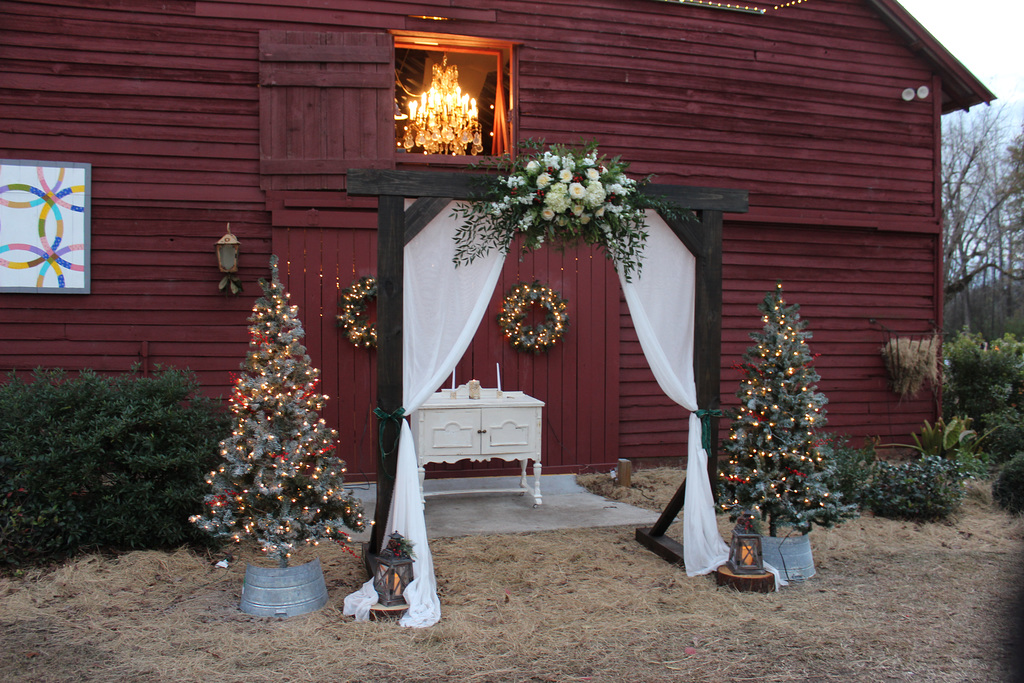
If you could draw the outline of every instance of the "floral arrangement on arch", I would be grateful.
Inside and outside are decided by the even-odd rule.
[[[625,175],[629,165],[618,157],[608,159],[599,155],[596,142],[585,143],[580,150],[553,144],[547,151],[541,151],[543,142],[527,141],[521,144],[523,151],[516,159],[506,156],[496,164],[501,175],[489,176],[480,197],[469,203],[458,204],[453,215],[463,220],[455,235],[456,244],[455,264],[467,264],[497,248],[507,254],[514,236],[523,235],[523,253],[550,243],[562,248],[582,244],[596,245],[620,268],[627,281],[640,272],[642,252],[647,237],[645,209],[654,209],[675,217],[693,215],[662,199],[645,194],[642,189],[651,178],[638,181]]]

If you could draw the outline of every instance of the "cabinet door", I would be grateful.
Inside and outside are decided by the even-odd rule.
[[[480,426],[480,411],[475,409],[446,409],[442,410],[424,410],[420,431],[421,437],[416,447],[421,457],[442,456],[450,455],[457,456],[469,456],[479,454],[481,441]]]
[[[538,452],[538,433],[539,409],[527,407],[519,408],[485,408],[481,412],[482,437],[481,454],[485,456],[497,456],[501,454],[530,454]]]

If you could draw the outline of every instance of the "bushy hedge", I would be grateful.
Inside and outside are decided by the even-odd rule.
[[[1019,453],[1003,466],[992,487],[993,500],[1001,507],[1012,513],[1024,513],[1024,453]]]
[[[978,335],[961,333],[943,346],[945,373],[943,391],[943,414],[947,419],[957,416],[970,417],[975,427],[981,434],[991,429],[985,418],[986,414],[1002,412],[1006,408],[1011,408],[1019,412],[1024,411],[1024,344],[1010,334],[988,343]]]
[[[37,371],[30,383],[11,375],[0,387],[0,536],[0,566],[64,557],[84,548],[134,549],[208,543],[210,539],[187,520],[201,509],[205,475],[217,461],[218,443],[228,429],[228,421],[216,402],[201,395],[196,377],[187,371],[161,370],[148,379],[133,374],[111,377],[86,371],[73,378],[59,370]]]
[[[917,460],[897,464],[880,461],[876,463],[872,475],[872,481],[864,502],[877,516],[918,521],[937,521],[947,517],[958,509],[965,493],[962,474],[957,462],[937,456],[925,456]]]

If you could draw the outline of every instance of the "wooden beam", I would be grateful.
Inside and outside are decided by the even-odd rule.
[[[696,251],[687,241],[694,238],[686,231],[682,235],[675,225],[673,229],[693,252],[697,259],[695,293],[694,358],[698,408],[716,410],[720,407],[720,378],[722,290],[722,212],[706,210],[700,214],[701,229]],[[669,562],[683,564],[683,545],[664,535],[684,506],[686,482],[685,478],[653,527],[636,529],[636,540]],[[717,438],[719,418],[710,417],[711,438],[708,453],[708,473],[714,496],[717,477]],[[700,438],[700,434],[691,434],[687,438]]]
[[[489,175],[481,173],[447,172],[439,171],[411,171],[361,168],[347,170],[347,190],[350,195],[392,195],[406,197],[436,197],[462,199],[469,198],[485,189],[483,182]],[[710,210],[724,212],[746,213],[749,209],[748,192],[740,190],[653,184],[644,187],[647,194],[663,197],[682,207],[699,211]]]
[[[378,228],[377,316],[378,320],[377,363],[378,409],[391,415],[403,404],[403,291],[405,224],[404,198],[385,195],[379,198]],[[377,463],[377,494],[373,527],[371,531],[370,550],[375,553],[380,551],[382,541],[388,534],[387,525],[397,468],[397,446],[400,435],[400,422],[378,418],[380,456]]]
[[[405,215],[405,233],[404,240],[406,245],[428,224],[448,206],[452,199],[448,197],[439,198],[433,197],[421,197],[410,206]]]
[[[635,534],[635,539],[641,544],[670,563],[684,566],[683,551],[683,545],[669,537],[661,534],[654,535],[650,529],[638,528]]]
[[[697,260],[695,328],[694,333],[695,355],[695,374],[698,405],[701,409],[716,410],[720,408],[720,386],[723,290],[722,285],[722,244],[723,224],[722,213],[718,211],[703,211],[701,217],[704,240],[704,249]],[[708,450],[708,470],[714,496],[717,480],[717,440],[719,417],[710,417],[710,446]]]
[[[679,206],[697,211],[716,211],[730,213],[746,213],[749,209],[748,191],[741,190],[655,184],[650,184],[644,187],[644,192],[649,195],[663,197]]]
[[[434,171],[410,171],[363,169],[349,169],[347,175],[347,190],[350,195],[388,195],[404,197],[433,197],[465,199],[484,189],[481,182],[487,175],[480,174]]]

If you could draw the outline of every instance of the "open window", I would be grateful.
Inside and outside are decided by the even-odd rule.
[[[414,161],[416,157],[500,155],[510,150],[512,143],[510,119],[512,88],[511,45],[447,36],[395,36],[395,155],[411,155],[405,160]]]

